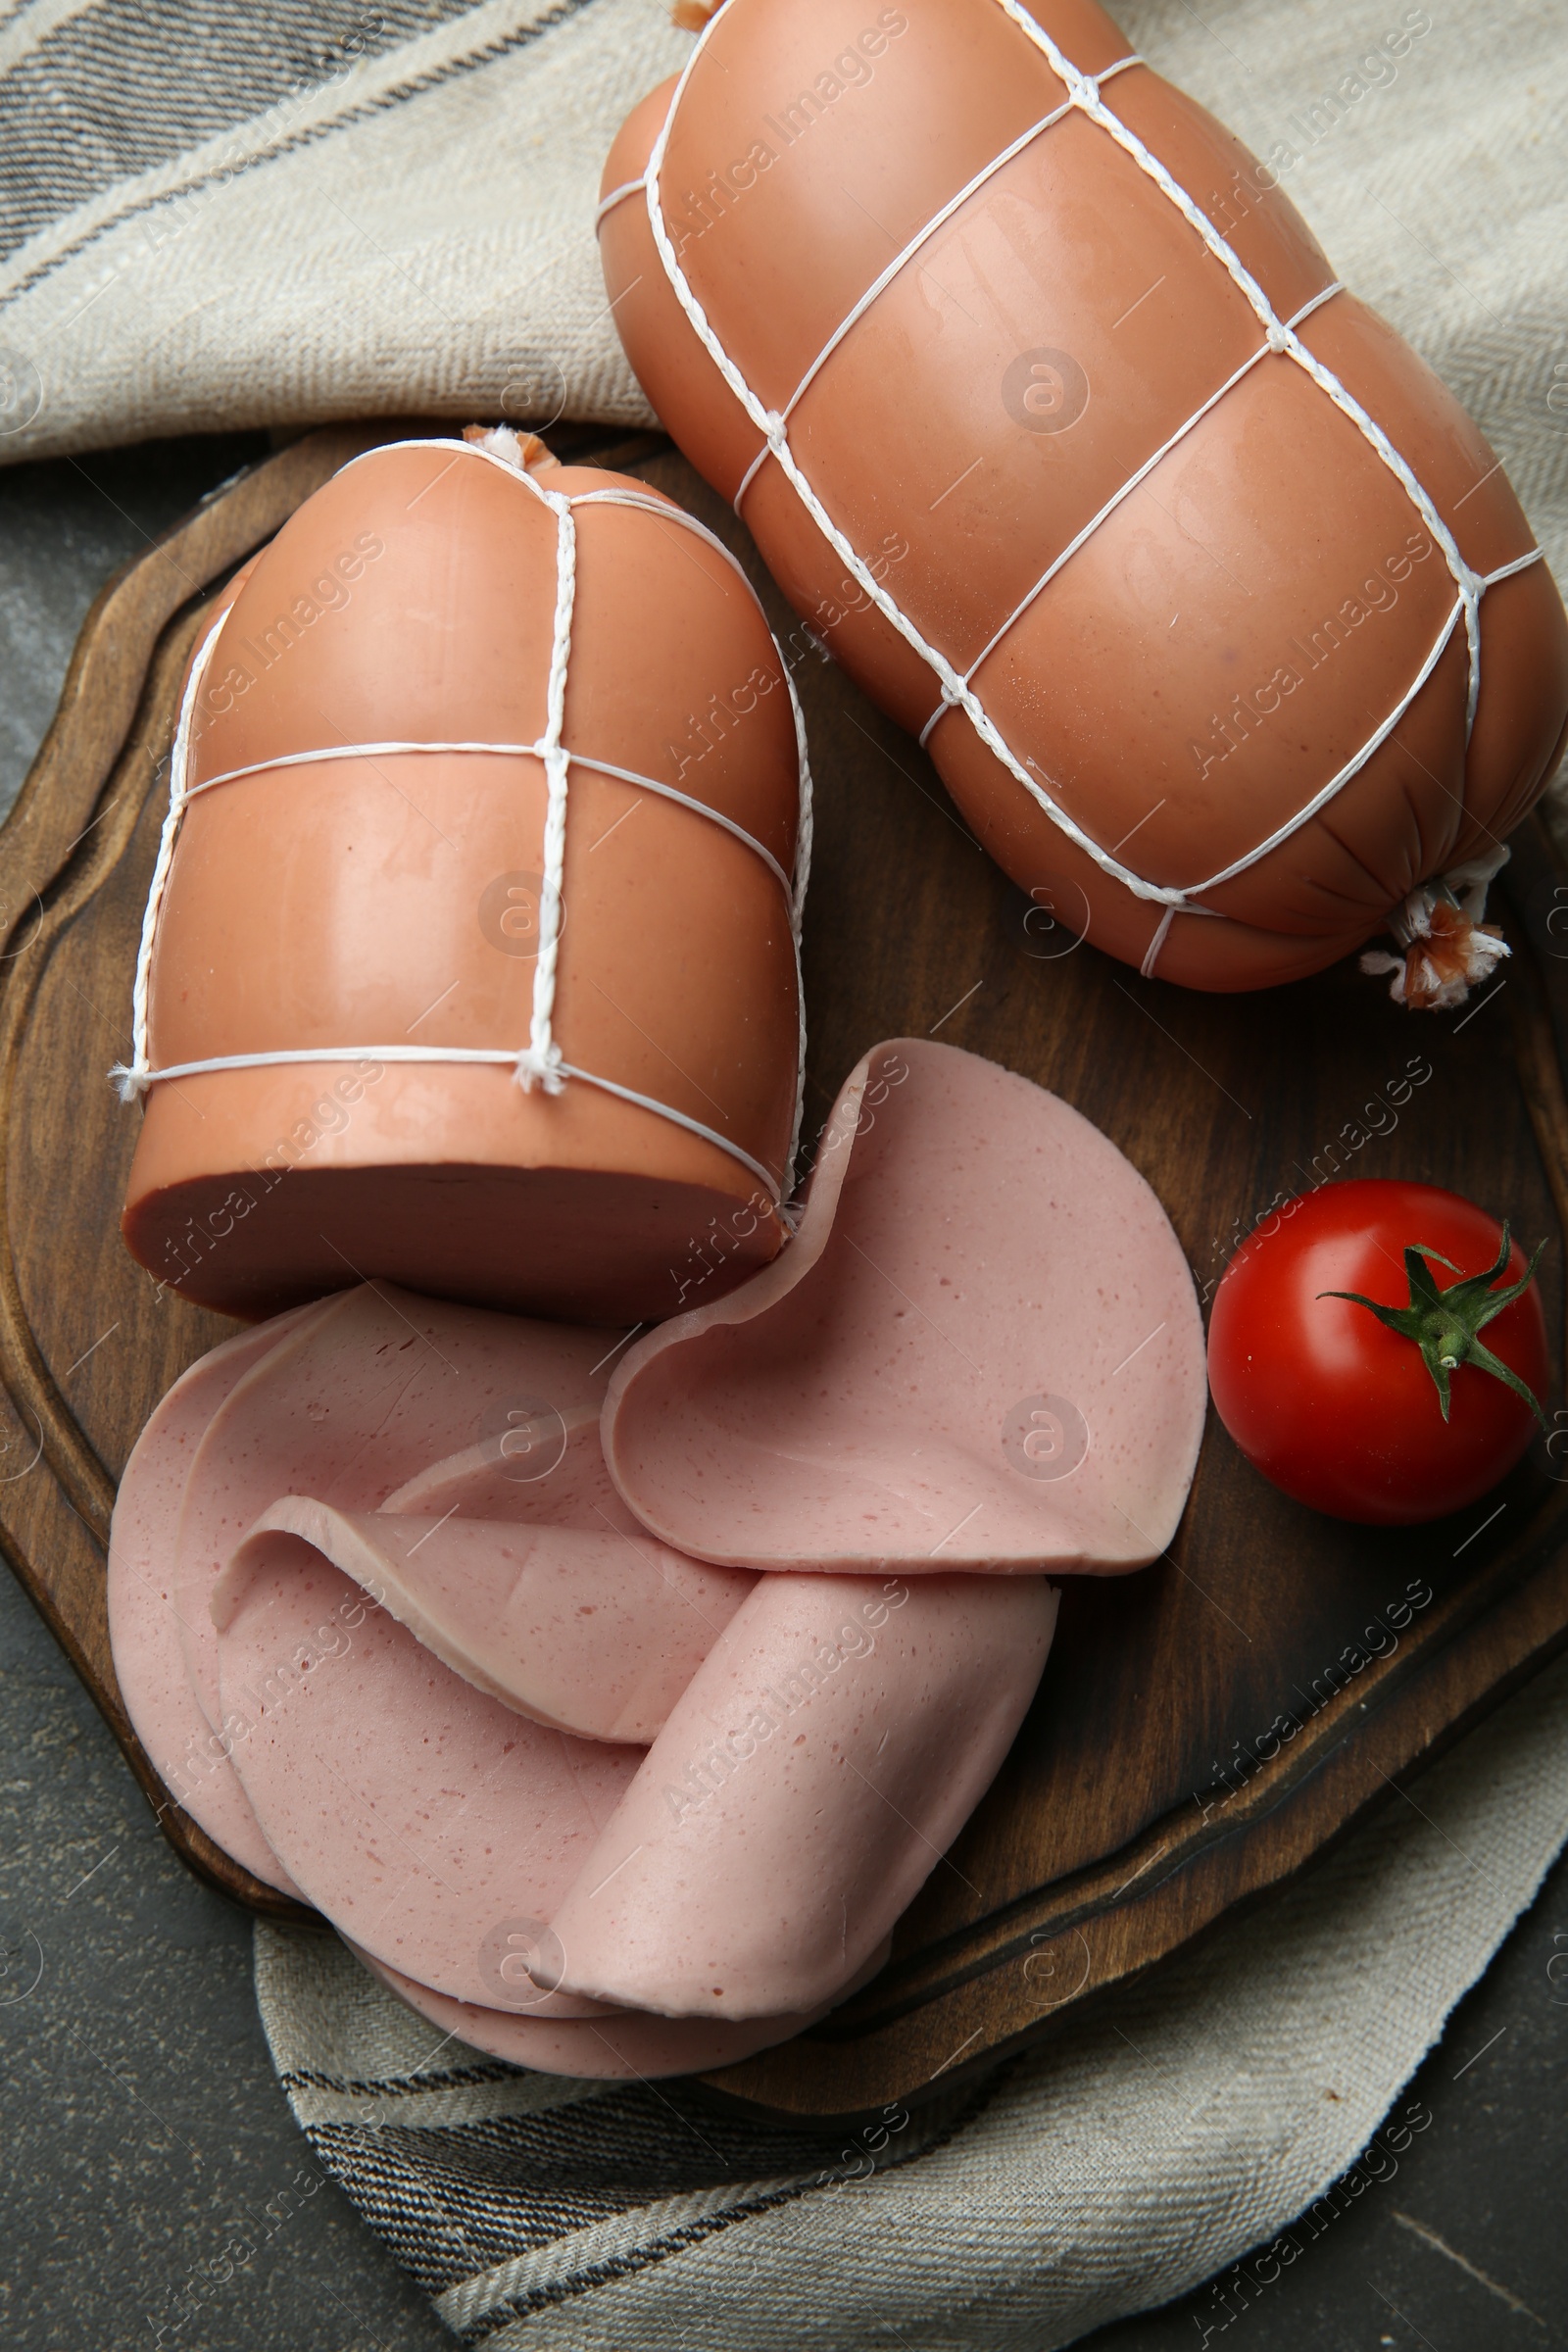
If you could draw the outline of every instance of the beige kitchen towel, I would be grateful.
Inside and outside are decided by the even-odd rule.
[[[620,351],[600,275],[592,220],[601,165],[621,117],[690,50],[661,0],[270,0],[264,10],[236,0],[27,0],[0,3],[0,456],[12,460],[192,431],[307,424],[368,415],[651,420]]]

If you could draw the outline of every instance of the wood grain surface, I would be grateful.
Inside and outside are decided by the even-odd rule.
[[[830,2020],[788,2045],[708,2079],[715,2095],[799,2116],[859,2115],[959,2076],[1047,2031],[1289,1874],[1407,1782],[1471,1721],[1568,1641],[1568,1416],[1495,1494],[1453,1520],[1396,1535],[1331,1523],[1287,1500],[1249,1469],[1211,1417],[1191,1503],[1169,1554],[1129,1579],[1067,1581],[1055,1645],[1038,1697],[999,1780],[900,1927],[890,1966]],[[1514,957],[1459,1016],[1407,1014],[1349,963],[1294,987],[1237,999],[1191,996],[1114,964],[1078,940],[1071,897],[1045,871],[1025,894],[980,853],[915,746],[859,696],[776,595],[741,526],[665,443],[560,432],[561,454],[636,472],[690,506],[745,563],[795,670],[817,776],[817,845],[804,951],[810,1032],[806,1137],[818,1132],[853,1062],[882,1037],[931,1034],[1001,1061],[1059,1093],[1112,1136],[1166,1202],[1205,1301],[1238,1241],[1280,1199],[1341,1174],[1419,1177],[1470,1195],[1548,1248],[1542,1274],[1560,1362],[1568,1204],[1568,890],[1538,822],[1516,835],[1503,915]],[[122,1250],[117,1225],[138,1114],[120,1105],[104,1074],[126,1052],[134,950],[166,798],[176,681],[211,594],[348,455],[397,433],[385,424],[314,433],[224,487],[105,589],[85,623],[54,724],[0,838],[0,1543],[113,1728],[167,1832],[192,1867],[238,1899],[278,1915],[295,1909],[235,1867],[172,1801],[125,1721],[107,1642],[103,1557],[116,1482],[143,1421],[179,1371],[233,1327],[159,1287]]]

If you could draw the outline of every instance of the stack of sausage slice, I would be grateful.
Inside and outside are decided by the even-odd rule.
[[[495,1314],[370,1283],[260,1325],[203,1357],[163,1399],[127,1465],[113,1529],[109,1597],[117,1669],[135,1727],[175,1798],[238,1862],[320,1909],[379,1975],[446,2031],[523,2065],[582,2076],[661,2075],[724,2064],[792,2034],[882,1965],[891,1931],[997,1774],[1038,1686],[1055,1623],[1054,1574],[1122,1572],[1155,1558],[1171,1539],[1195,1466],[1204,1402],[1200,1324],[1185,1259],[1149,1186],[1099,1132],[1054,1097],[967,1054],[904,1041],[868,1054],[838,1098],[795,1242],[762,1275],[623,1349],[615,1334]]]

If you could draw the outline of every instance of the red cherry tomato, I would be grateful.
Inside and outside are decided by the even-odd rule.
[[[1414,1524],[1443,1516],[1477,1500],[1517,1463],[1539,1424],[1527,1400],[1473,1358],[1448,1371],[1449,1414],[1445,1421],[1439,1384],[1415,1338],[1386,1326],[1368,1306],[1323,1293],[1356,1293],[1394,1311],[1409,1308],[1413,1292],[1403,1252],[1421,1247],[1439,1294],[1498,1264],[1502,1231],[1490,1215],[1456,1194],[1414,1182],[1367,1179],[1326,1185],[1288,1203],[1248,1238],[1214,1295],[1208,1346],[1209,1386],[1221,1420],[1247,1457],[1285,1493],[1326,1513],[1366,1524]],[[1521,1282],[1531,1265],[1515,1241],[1505,1269],[1471,1294],[1483,1345],[1544,1404],[1550,1378],[1543,1304],[1533,1279],[1514,1302],[1488,1316],[1492,1294]]]

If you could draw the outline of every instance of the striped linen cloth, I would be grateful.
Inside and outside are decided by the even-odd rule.
[[[466,2344],[561,2352],[630,2343],[654,2352],[853,2352],[895,2343],[928,2352],[1051,2351],[1105,2321],[1172,2297],[1254,2248],[1318,2233],[1363,2169],[1421,2126],[1394,2104],[1455,2002],[1483,1971],[1568,1834],[1568,1663],[1542,1675],[1345,1846],[1248,1919],[1230,1924],[1032,2055],[911,2112],[868,2169],[860,2144],[791,2126],[740,2122],[677,2085],[568,2083],[513,2070],[434,2034],[322,1932],[257,1927],[258,1997],[284,2090],[315,2150]],[[647,422],[601,289],[590,220],[602,158],[625,110],[687,53],[659,0],[0,0],[0,459],[19,460],[183,431],[302,425],[364,415]],[[1560,262],[1568,243],[1568,58],[1558,0],[1446,0],[1441,11],[1372,0],[1138,0],[1118,13],[1138,49],[1202,99],[1272,164],[1351,286],[1382,309],[1467,403],[1506,464],[1555,570],[1568,576],[1568,343]]]
[[[0,459],[15,460],[193,431],[308,424],[372,415],[649,423],[652,416],[621,354],[599,271],[591,220],[603,160],[621,117],[690,50],[659,0],[271,0],[264,10],[221,0],[0,0]]]
[[[1100,2325],[1181,2294],[1226,2267],[1207,2322],[1216,2336],[1398,2160],[1433,2117],[1403,2086],[1540,1883],[1568,1831],[1568,1660],[1558,1661],[1329,1858],[1246,1918],[1227,1925],[989,2081],[895,2113],[881,2136],[737,2120],[680,2083],[606,2085],[520,2073],[443,2036],[382,1988],[328,1932],[257,1925],[256,1961],[261,2012],[283,2087],[318,2158],[425,2290],[463,2345],[507,2352],[1052,2352]]]

